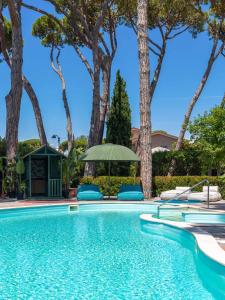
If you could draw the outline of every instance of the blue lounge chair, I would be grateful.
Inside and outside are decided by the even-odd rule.
[[[80,185],[78,188],[77,196],[77,200],[99,200],[103,199],[103,195],[100,191],[99,187],[97,185],[91,184],[83,184],[85,185]]]
[[[118,194],[117,197],[118,200],[130,200],[139,201],[144,200],[144,195],[141,189],[141,186],[139,185],[122,185]]]

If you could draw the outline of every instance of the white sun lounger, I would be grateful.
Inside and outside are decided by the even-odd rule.
[[[162,192],[160,196],[161,200],[167,200],[175,198],[180,194],[183,192],[184,192],[178,199],[181,200],[187,200],[187,198],[190,193],[190,191],[186,192],[185,191],[189,189],[189,187],[176,187],[176,189],[174,190],[170,190]]]
[[[194,200],[207,201],[208,193],[208,188],[207,186],[203,186],[203,191],[201,192],[193,192],[189,194],[187,199],[190,200]],[[210,186],[209,189],[209,201],[214,202],[222,200],[222,197],[220,193],[219,194],[219,190],[218,186]]]

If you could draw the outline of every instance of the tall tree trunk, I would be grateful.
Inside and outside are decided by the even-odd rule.
[[[217,48],[218,43],[218,39],[214,40],[213,45],[208,62],[207,67],[199,84],[197,89],[196,89],[195,93],[190,102],[183,121],[179,135],[176,145],[175,150],[178,151],[181,149],[183,141],[190,119],[193,109],[199,98],[205,86],[208,79],[214,63],[215,61],[215,56]],[[168,176],[172,176],[174,172],[176,165],[176,161],[177,160],[173,159],[168,173]]]
[[[22,79],[24,88],[26,91],[30,99],[31,103],[33,107],[34,113],[36,120],[37,127],[41,144],[43,145],[47,144],[47,141],[45,132],[43,124],[43,121],[39,104],[38,99],[34,90],[31,84],[25,76],[23,75]],[[1,48],[4,59],[11,71],[11,67],[12,63],[6,46],[5,36],[4,25],[4,19],[2,13],[0,15],[0,34]]]
[[[97,44],[95,40],[95,45],[92,50],[93,58],[94,71],[93,74],[94,79],[93,84],[93,97],[92,110],[90,128],[88,140],[88,148],[98,144],[99,139],[100,121],[100,66],[99,59],[98,42]],[[93,163],[86,163],[85,168],[84,176],[94,176],[95,172],[95,164]]]
[[[23,74],[23,85],[26,92],[30,99],[33,109],[36,121],[36,123],[39,135],[41,145],[47,145],[47,140],[45,131],[41,112],[38,99],[34,90],[31,84],[25,76]]]
[[[62,92],[64,107],[66,114],[67,123],[66,128],[67,132],[68,150],[68,152],[69,154],[73,147],[73,136],[72,123],[70,111],[67,97],[66,90],[66,84],[64,79],[63,77],[61,78],[62,82]]]
[[[53,69],[59,77],[61,81],[62,87],[62,97],[65,111],[66,115],[66,126],[67,136],[68,148],[68,152],[69,154],[72,149],[73,145],[73,139],[74,139],[72,126],[72,122],[69,105],[68,102],[66,90],[66,84],[65,80],[63,76],[62,69],[59,59],[61,52],[61,50],[60,49],[56,49],[59,51],[56,57],[57,68],[54,62],[53,53],[55,48],[53,47],[52,46],[50,53],[50,55],[51,65]]]
[[[103,139],[104,133],[105,125],[107,114],[109,108],[110,102],[110,92],[111,72],[111,59],[109,58],[102,68],[103,80],[103,93],[101,101],[100,120],[99,139],[98,143],[101,144]]]
[[[137,10],[138,18],[137,22],[138,28],[138,49],[139,61],[140,83],[140,124],[141,122],[140,131],[140,140],[141,162],[141,177],[144,194],[146,199],[151,197],[152,181],[152,164],[151,141],[151,119],[150,96],[150,64],[149,59],[148,36],[148,12],[147,14],[148,6],[148,0],[137,0]]]
[[[7,156],[8,160],[13,160],[16,156],[18,141],[18,131],[20,112],[22,92],[23,85],[22,78],[23,51],[23,42],[22,35],[21,20],[20,9],[21,1],[17,0],[8,0],[8,4],[11,21],[12,27],[12,56],[11,79],[11,89],[9,93],[6,97],[6,136]]]

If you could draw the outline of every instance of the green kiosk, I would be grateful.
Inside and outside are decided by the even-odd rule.
[[[41,199],[50,198],[62,198],[62,161],[65,156],[59,152],[47,145],[44,145],[38,149],[28,154],[24,157],[25,169],[26,192],[27,198],[43,198]]]

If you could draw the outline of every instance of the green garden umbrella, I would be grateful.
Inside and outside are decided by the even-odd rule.
[[[140,161],[140,158],[130,149],[124,146],[108,143],[109,144],[105,144],[94,146],[88,149],[80,158],[82,161],[91,162],[108,162],[108,169],[109,185],[110,183],[110,174],[111,162],[119,162],[117,161],[126,162],[135,162]]]

